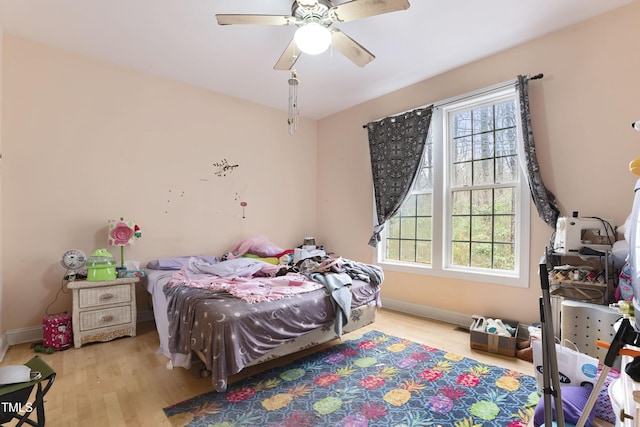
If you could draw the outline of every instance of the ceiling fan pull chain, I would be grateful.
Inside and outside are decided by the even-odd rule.
[[[291,136],[297,129],[298,125],[299,108],[298,110],[298,86],[299,82],[296,71],[294,69],[289,80],[288,79],[289,87],[288,117],[288,131]]]

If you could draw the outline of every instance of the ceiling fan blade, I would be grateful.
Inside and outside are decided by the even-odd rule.
[[[345,22],[368,17],[408,9],[410,5],[408,0],[354,0],[338,5],[330,9],[329,15],[334,22]]]
[[[219,25],[245,24],[266,25],[283,26],[294,25],[298,23],[298,19],[292,16],[284,15],[262,15],[240,14],[215,14]]]
[[[280,57],[277,62],[274,66],[274,70],[291,70],[297,60],[301,54],[300,50],[298,49],[296,44],[294,40],[292,40]]]
[[[365,48],[354,40],[338,29],[331,27],[332,37],[332,46],[353,62],[360,67],[363,67],[373,60],[375,56]]]

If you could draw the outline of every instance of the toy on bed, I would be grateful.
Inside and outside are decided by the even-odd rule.
[[[247,255],[247,254],[263,258],[274,258],[277,260],[282,256],[286,254],[286,251],[270,242],[265,236],[259,236],[240,241],[228,252],[224,253],[221,257],[221,261],[232,260]]]
[[[184,257],[168,260],[156,260],[147,264],[148,290],[152,295],[156,325],[160,338],[160,352],[171,359],[167,367],[190,367],[193,352],[200,358],[211,373],[213,387],[218,391],[226,390],[228,377],[241,371],[244,367],[257,364],[325,342],[372,323],[379,303],[379,292],[383,277],[382,270],[378,267],[341,258],[309,260],[305,265],[314,267],[304,271],[288,264],[282,265],[266,262],[264,258],[281,258],[290,254],[263,238],[246,239],[234,246],[229,260],[221,261],[214,257]],[[259,247],[269,251],[257,253]]]

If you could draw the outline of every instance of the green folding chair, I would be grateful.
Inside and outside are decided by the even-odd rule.
[[[40,356],[36,356],[24,364],[30,368],[32,372],[38,372],[42,375],[34,380],[27,382],[5,385],[0,387],[0,425],[15,419],[19,420],[16,426],[20,426],[26,423],[33,426],[45,426],[44,397],[51,387],[54,381],[56,373]],[[33,401],[29,402],[29,398],[34,387],[36,387],[36,392]],[[35,422],[28,418],[35,413],[37,417]],[[24,412],[21,416],[20,412]]]

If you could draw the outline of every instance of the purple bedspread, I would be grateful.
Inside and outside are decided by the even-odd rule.
[[[227,384],[227,377],[239,372],[253,361],[273,349],[290,340],[320,327],[332,328],[335,319],[333,304],[328,292],[324,289],[296,295],[281,300],[249,304],[226,293],[188,287],[177,284],[171,287],[164,287],[168,299],[169,337],[170,352],[188,354],[192,351],[200,351],[205,357],[206,368],[212,372],[212,382],[216,391],[225,391]],[[354,279],[351,286],[352,296],[351,307],[356,307],[379,299],[379,284],[368,283]]]

